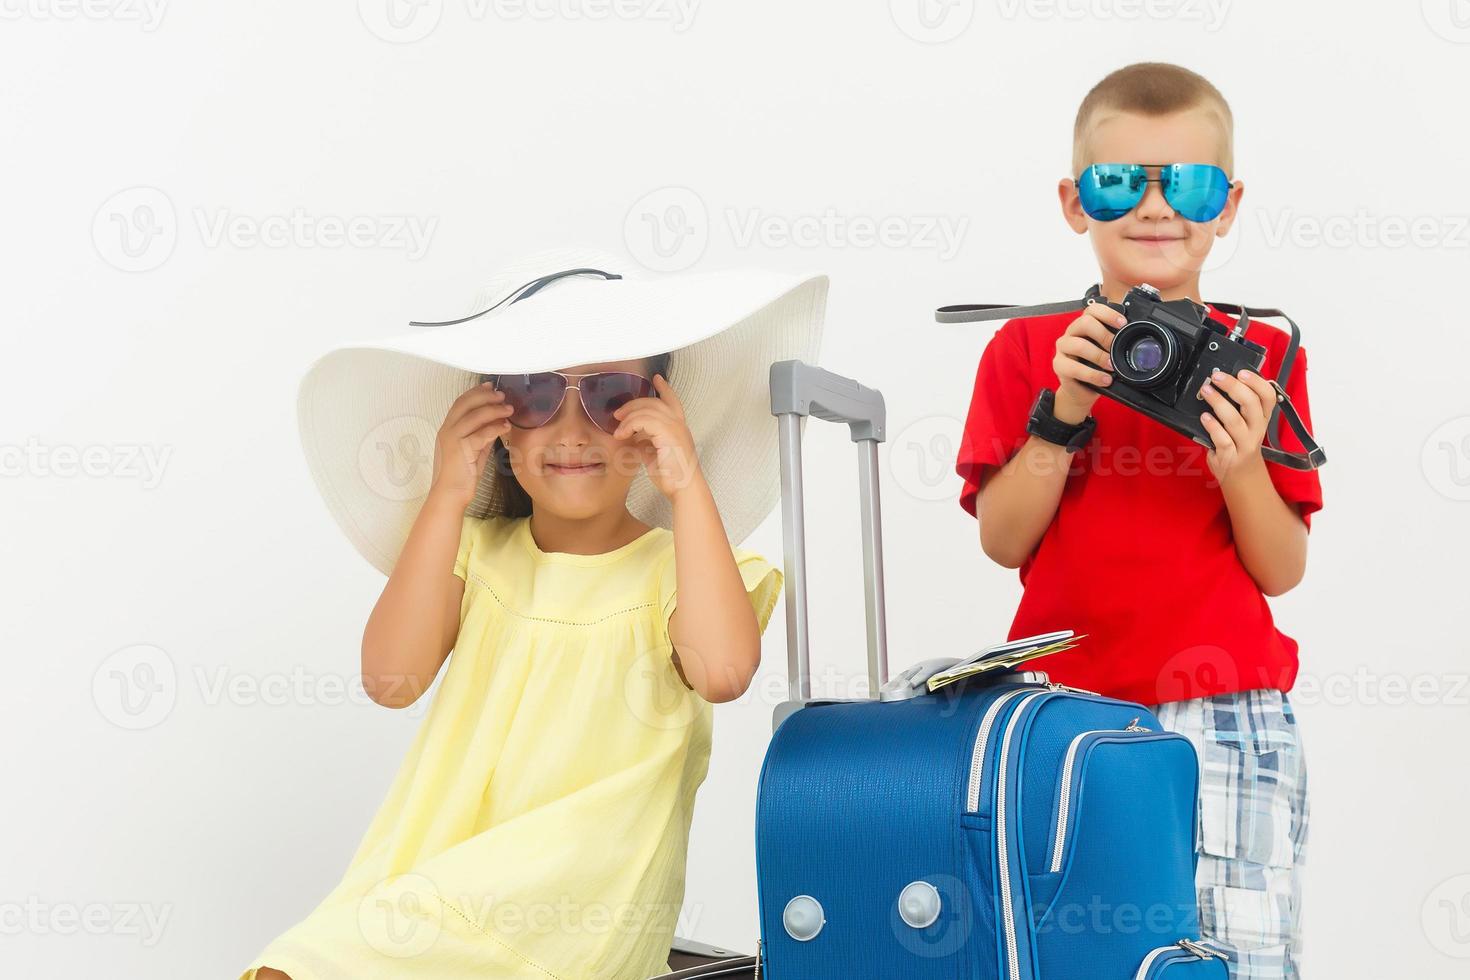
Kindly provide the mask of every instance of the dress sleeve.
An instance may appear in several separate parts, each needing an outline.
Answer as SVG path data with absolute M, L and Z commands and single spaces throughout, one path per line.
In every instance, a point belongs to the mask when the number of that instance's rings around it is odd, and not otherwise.
M 1316 470 L 1303 471 L 1268 462 L 1267 469 L 1273 484 L 1283 500 L 1297 508 L 1305 524 L 1310 528 L 1312 514 L 1322 508 L 1322 494 L 1319 474 Z M 1307 361 L 1305 349 L 1299 349 L 1285 388 L 1293 404 L 1309 432 L 1316 433 L 1311 420 L 1307 386 Z M 1304 447 L 1284 418 L 1279 418 L 1276 432 L 1279 436 L 1279 444 L 1285 450 L 1299 453 L 1304 451 Z
M 484 522 L 484 518 L 477 518 L 466 515 L 463 519 L 457 553 L 453 569 L 453 574 L 463 580 L 467 580 L 468 570 L 475 540 L 479 529 Z
M 1029 357 L 1021 342 L 1019 321 L 1009 321 L 991 338 L 981 356 L 955 469 L 964 481 L 959 503 L 969 514 L 976 515 L 980 480 L 985 466 L 1002 466 L 1027 439 L 1026 425 L 1037 391 L 1031 380 Z
M 752 551 L 736 548 L 733 552 L 742 581 L 757 618 L 759 632 L 764 633 L 781 594 L 784 577 L 782 571 L 771 564 L 762 556 Z M 669 621 L 677 604 L 677 577 L 672 548 L 663 564 L 659 578 L 659 602 L 665 634 L 667 635 Z

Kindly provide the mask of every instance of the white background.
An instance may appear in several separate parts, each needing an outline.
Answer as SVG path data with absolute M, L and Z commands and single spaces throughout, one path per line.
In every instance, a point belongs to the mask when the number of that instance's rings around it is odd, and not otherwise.
M 362 625 L 383 581 L 337 533 L 307 476 L 295 436 L 295 384 L 312 357 L 338 341 L 397 331 L 410 316 L 461 308 L 496 265 L 530 248 L 586 242 L 662 269 L 759 265 L 833 275 L 824 364 L 885 391 L 892 421 L 883 464 L 892 664 L 966 652 L 1005 634 L 1019 591 L 1015 576 L 984 559 L 949 467 L 987 329 L 935 326 L 929 312 L 939 302 L 1050 300 L 1075 295 L 1096 276 L 1087 243 L 1065 229 L 1055 203 L 1077 101 L 1101 75 L 1132 60 L 1176 60 L 1214 79 L 1235 109 L 1244 213 L 1204 279 L 1206 297 L 1285 306 L 1306 330 L 1318 433 L 1331 454 L 1306 582 L 1272 605 L 1304 653 L 1298 704 L 1313 790 L 1306 961 L 1310 977 L 1463 976 L 1470 965 L 1470 851 L 1464 759 L 1470 728 L 1463 552 L 1470 521 L 1470 397 L 1464 380 L 1470 153 L 1462 109 L 1470 71 L 1470 7 L 1463 0 L 1400 4 L 967 0 L 819 3 L 625 0 L 622 7 L 442 0 L 142 6 L 142 0 L 0 0 L 0 132 L 3 136 L 0 580 L 5 803 L 0 809 L 0 967 L 6 975 L 229 977 L 337 882 L 423 713 L 394 713 L 348 696 Z M 753 788 L 786 660 L 779 609 L 753 692 L 717 711 L 716 751 L 695 819 L 684 933 L 749 951 L 754 945 Z M 821 685 L 851 686 L 863 669 L 853 449 L 838 429 L 807 428 L 815 656 Z M 776 514 L 746 544 L 779 556 Z M 363 218 L 357 243 L 338 242 L 331 223 Z M 270 233 L 295 214 L 307 230 L 282 242 Z M 817 220 L 834 229 L 819 240 L 788 241 Z M 864 226 L 887 221 L 893 238 L 874 244 Z

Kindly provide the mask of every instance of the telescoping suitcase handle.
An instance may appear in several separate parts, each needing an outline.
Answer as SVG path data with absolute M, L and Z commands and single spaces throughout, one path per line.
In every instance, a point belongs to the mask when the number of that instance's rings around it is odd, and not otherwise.
M 882 394 L 855 381 L 801 361 L 789 360 L 773 363 L 770 370 L 771 411 L 779 421 L 779 434 L 789 690 L 788 701 L 777 709 L 774 720 L 775 728 L 791 713 L 811 701 L 801 428 L 800 419 L 806 415 L 849 425 L 851 439 L 857 443 L 866 609 L 869 693 L 875 699 L 888 676 L 877 443 L 885 439 L 886 409 Z

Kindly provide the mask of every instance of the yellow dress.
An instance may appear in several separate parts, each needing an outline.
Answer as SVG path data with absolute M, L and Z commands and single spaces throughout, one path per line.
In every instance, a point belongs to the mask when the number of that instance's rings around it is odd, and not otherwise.
M 454 572 L 466 581 L 458 638 L 440 688 L 390 789 L 340 883 L 310 915 L 269 944 L 241 977 L 248 980 L 260 966 L 272 966 L 299 980 L 550 978 L 558 980 L 640 980 L 667 971 L 667 958 L 683 898 L 686 851 L 696 791 L 708 772 L 713 706 L 682 684 L 672 660 L 666 625 L 676 603 L 673 533 L 658 527 L 612 552 L 596 555 L 541 552 L 525 518 L 466 518 Z M 783 574 L 759 555 L 736 547 L 733 553 L 763 632 L 780 594 Z

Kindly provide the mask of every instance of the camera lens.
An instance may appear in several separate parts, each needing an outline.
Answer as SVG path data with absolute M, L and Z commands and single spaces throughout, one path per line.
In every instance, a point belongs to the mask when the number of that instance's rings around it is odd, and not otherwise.
M 1127 352 L 1127 357 L 1132 368 L 1142 374 L 1151 374 L 1157 371 L 1163 361 L 1164 355 L 1163 347 L 1156 338 L 1146 336 L 1137 341 Z
M 1147 388 L 1166 384 L 1178 366 L 1179 354 L 1177 343 L 1173 335 L 1167 328 L 1149 320 L 1137 320 L 1128 323 L 1118 331 L 1113 340 L 1114 370 L 1119 378 L 1137 387 Z

